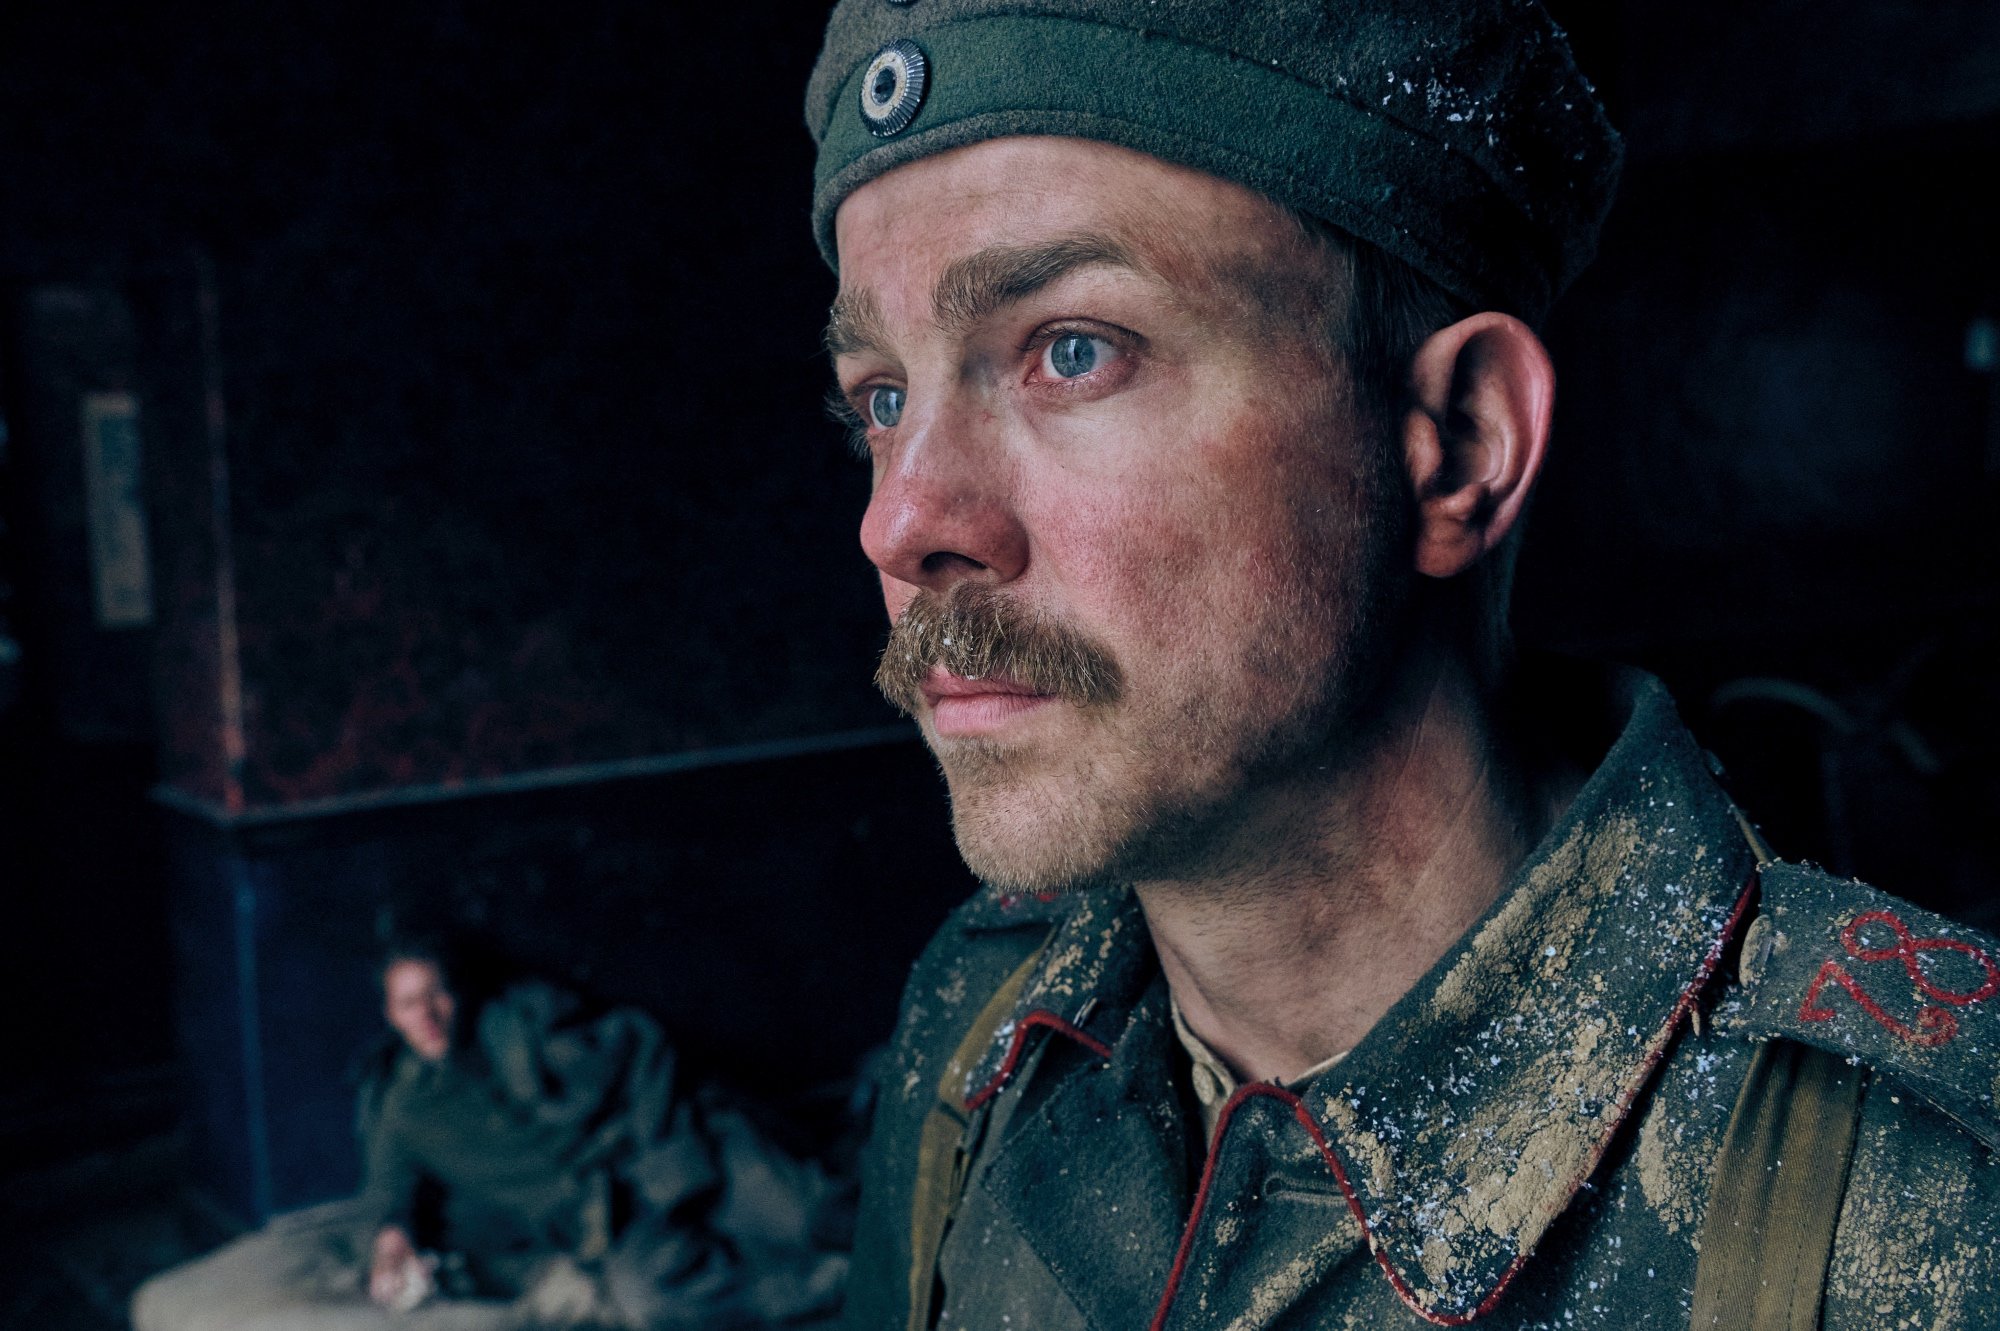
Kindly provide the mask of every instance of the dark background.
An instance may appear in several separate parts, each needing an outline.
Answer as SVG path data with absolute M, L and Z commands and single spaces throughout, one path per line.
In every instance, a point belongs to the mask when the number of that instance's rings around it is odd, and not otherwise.
M 715 1070 L 809 1120 L 889 1023 L 908 959 L 966 884 L 930 765 L 865 684 L 882 625 L 854 531 L 867 483 L 822 415 L 818 331 L 832 284 L 806 234 L 810 149 L 799 110 L 821 18 L 818 6 L 582 4 L 207 4 L 8 6 L 0 14 L 0 1003 L 0 1176 L 164 1141 L 165 1166 L 237 1220 L 334 1194 L 352 1180 L 344 1068 L 374 1023 L 369 958 L 385 927 L 430 918 L 476 928 L 510 959 L 652 1011 Z M 1987 1 L 1571 4 L 1556 6 L 1630 145 L 1628 177 L 1600 256 L 1548 330 L 1564 382 L 1556 452 L 1524 553 L 1516 621 L 1529 644 L 1658 669 L 1777 845 L 1984 925 L 2000 922 L 2000 714 L 1992 532 L 2000 486 L 2000 228 L 1987 202 L 2000 156 L 2000 8 Z M 104 628 L 94 615 L 79 415 L 82 394 L 112 389 L 138 397 L 154 611 L 148 627 Z

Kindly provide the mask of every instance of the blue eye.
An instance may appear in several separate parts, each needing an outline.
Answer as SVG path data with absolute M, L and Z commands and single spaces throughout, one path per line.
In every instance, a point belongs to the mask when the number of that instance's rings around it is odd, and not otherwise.
M 867 398 L 867 413 L 870 418 L 869 423 L 876 428 L 891 428 L 899 423 L 904 408 L 905 389 L 884 386 L 871 390 Z
M 1105 339 L 1080 333 L 1066 333 L 1055 338 L 1044 353 L 1043 363 L 1047 372 L 1057 378 L 1070 379 L 1081 377 L 1116 356 L 1115 349 Z

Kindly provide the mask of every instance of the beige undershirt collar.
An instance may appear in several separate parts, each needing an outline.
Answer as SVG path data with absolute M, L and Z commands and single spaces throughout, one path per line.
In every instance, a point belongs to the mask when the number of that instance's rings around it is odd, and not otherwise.
M 1238 1080 L 1219 1055 L 1197 1036 L 1186 1023 L 1177 1000 L 1170 990 L 1170 1012 L 1175 1033 L 1180 1044 L 1191 1060 L 1191 1080 L 1204 1123 L 1205 1139 L 1212 1142 L 1222 1108 L 1239 1087 Z M 1309 1068 L 1294 1078 L 1279 1083 L 1284 1089 L 1297 1093 L 1313 1080 L 1342 1061 L 1348 1051 L 1342 1051 Z

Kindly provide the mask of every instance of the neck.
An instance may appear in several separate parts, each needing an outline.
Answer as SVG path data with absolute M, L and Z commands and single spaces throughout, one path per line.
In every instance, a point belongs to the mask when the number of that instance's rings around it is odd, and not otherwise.
M 1404 668 L 1358 753 L 1261 794 L 1222 847 L 1209 847 L 1200 873 L 1135 885 L 1164 970 L 1189 1027 L 1245 1078 L 1286 1080 L 1356 1043 L 1489 906 L 1553 817 L 1553 806 L 1530 795 L 1535 784 L 1495 723 L 1491 702 L 1452 654 L 1433 651 L 1419 669 Z

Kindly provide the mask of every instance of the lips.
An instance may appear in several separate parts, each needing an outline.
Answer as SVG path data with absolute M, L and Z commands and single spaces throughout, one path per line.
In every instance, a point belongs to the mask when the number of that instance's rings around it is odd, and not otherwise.
M 1003 727 L 1009 722 L 1054 700 L 1053 696 L 1002 674 L 970 679 L 934 666 L 921 684 L 921 692 L 931 708 L 933 725 L 939 736 L 966 736 L 990 733 Z

